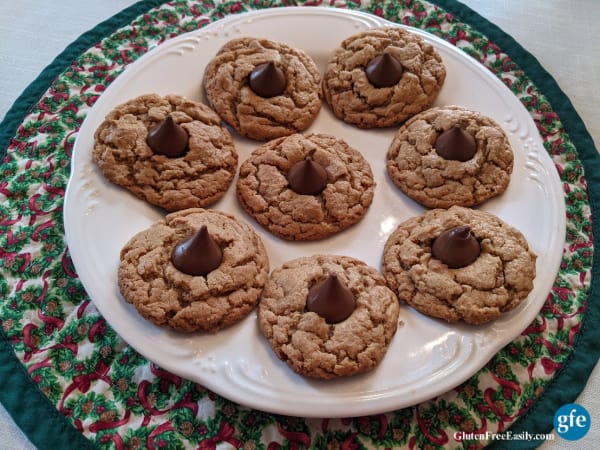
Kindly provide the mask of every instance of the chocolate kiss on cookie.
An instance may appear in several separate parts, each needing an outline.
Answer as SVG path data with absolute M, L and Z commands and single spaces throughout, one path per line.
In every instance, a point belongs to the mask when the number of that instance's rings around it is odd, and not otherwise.
M 148 131 L 147 142 L 150 147 L 155 154 L 163 155 L 169 158 L 174 158 L 182 156 L 187 151 L 189 137 L 186 131 L 179 125 L 175 123 L 169 114 L 166 119 L 156 125 Z
M 477 148 L 477 144 L 474 137 L 457 124 L 450 129 L 443 132 L 439 135 L 435 143 L 436 152 L 443 158 L 449 160 L 456 160 L 462 162 L 464 162 L 470 159 L 475 155 Z
M 249 76 L 249 85 L 253 92 L 262 97 L 269 98 L 282 94 L 284 92 L 287 82 L 284 72 L 272 62 L 261 64 L 255 67 Z
M 203 225 L 198 231 L 191 236 L 179 242 L 174 248 L 171 256 L 171 260 L 174 266 L 179 270 L 189 275 L 198 276 L 205 276 L 219 266 L 222 260 L 222 250 L 208 232 L 207 226 Z
M 384 53 L 372 59 L 367 65 L 365 71 L 370 82 L 374 86 L 378 88 L 386 87 L 390 87 L 398 83 L 402 76 L 403 68 L 399 60 L 395 57 L 388 53 Z
M 328 177 L 326 169 L 323 166 L 309 158 L 307 158 L 294 164 L 289 170 L 287 174 L 287 178 L 290 188 L 296 193 L 304 195 L 316 195 L 323 191 L 326 186 L 328 181 Z
M 354 310 L 356 301 L 352 292 L 338 278 L 336 274 L 332 274 L 327 278 L 317 283 L 310 288 L 307 296 L 306 305 L 308 311 L 316 313 L 325 319 L 327 323 L 333 324 L 341 322 L 350 316 Z
M 463 225 L 451 229 L 444 232 L 434 240 L 432 247 L 432 253 L 433 257 L 438 259 L 451 268 L 459 268 L 464 267 L 474 262 L 480 254 L 480 245 L 476 238 L 472 235 L 469 225 Z

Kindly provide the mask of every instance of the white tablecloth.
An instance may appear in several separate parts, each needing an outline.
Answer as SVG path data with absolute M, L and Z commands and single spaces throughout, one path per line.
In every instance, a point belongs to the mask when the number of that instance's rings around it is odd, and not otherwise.
M 466 4 L 516 39 L 524 48 L 536 57 L 570 99 L 586 125 L 596 144 L 600 149 L 600 33 L 597 28 L 600 21 L 600 1 L 594 0 L 464 0 Z M 81 34 L 136 1 L 132 0 L 53 0 L 1 0 L 0 8 L 0 117 L 4 117 L 9 108 L 23 90 L 64 48 Z M 591 413 L 592 428 L 585 438 L 579 441 L 571 442 L 558 438 L 553 442 L 547 442 L 541 447 L 545 450 L 564 449 L 600 448 L 600 369 L 597 365 L 584 391 L 577 401 Z M 4 409 L 0 405 L 0 450 L 19 450 L 35 448 L 16 426 Z

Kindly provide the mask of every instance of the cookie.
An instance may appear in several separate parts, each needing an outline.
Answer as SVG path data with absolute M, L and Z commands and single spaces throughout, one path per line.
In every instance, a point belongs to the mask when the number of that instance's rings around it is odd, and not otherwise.
M 265 141 L 305 130 L 312 124 L 321 107 L 320 73 L 315 63 L 307 53 L 284 43 L 249 37 L 244 37 L 231 40 L 224 45 L 206 67 L 203 80 L 203 86 L 207 100 L 224 121 L 242 135 L 255 140 Z
M 407 195 L 424 206 L 431 208 L 448 208 L 454 205 L 469 207 L 476 205 L 501 194 L 507 189 L 513 168 L 513 152 L 506 134 L 494 120 L 478 112 L 457 106 L 433 107 L 417 115 L 406 122 L 397 132 L 387 152 L 387 171 L 394 184 Z
M 298 373 L 308 377 L 327 379 L 366 372 L 376 367 L 383 358 L 389 344 L 397 329 L 399 313 L 399 304 L 395 295 L 386 285 L 383 276 L 363 262 L 350 257 L 329 255 L 317 255 L 295 259 L 288 262 L 273 271 L 265 287 L 258 309 L 258 320 L 260 328 L 278 357 Z M 333 279 L 354 298 L 354 308 L 344 314 L 345 318 L 334 323 L 320 313 L 309 310 L 307 297 L 311 296 L 316 286 L 320 286 Z M 324 301 L 339 303 L 337 297 L 328 296 Z
M 231 134 L 220 125 L 221 121 L 217 114 L 204 104 L 176 95 L 161 96 L 156 94 L 146 94 L 125 102 L 111 111 L 96 131 L 93 158 L 96 164 L 106 179 L 125 188 L 141 199 L 169 211 L 173 211 L 195 207 L 203 207 L 213 204 L 224 195 L 232 181 L 237 169 L 238 156 Z M 184 140 L 176 153 L 169 154 L 173 129 Z M 153 149 L 149 143 L 149 134 L 153 133 L 158 145 Z
M 399 27 L 390 27 L 369 30 L 347 37 L 330 56 L 323 79 L 322 86 L 325 100 L 339 119 L 362 128 L 376 128 L 396 125 L 429 107 L 434 101 L 442 87 L 446 76 L 446 70 L 441 57 L 434 47 L 416 34 Z
M 168 214 L 165 218 L 135 235 L 121 250 L 118 283 L 120 291 L 125 300 L 133 305 L 144 318 L 160 326 L 165 325 L 179 331 L 188 332 L 202 331 L 213 332 L 239 321 L 254 309 L 268 276 L 269 264 L 266 251 L 260 238 L 249 225 L 229 214 L 212 210 L 194 208 Z M 220 254 L 220 259 L 211 262 L 211 266 L 200 274 L 192 275 L 175 256 L 182 256 L 177 250 L 181 250 L 189 256 L 192 263 L 196 260 L 214 259 L 214 255 L 206 256 L 206 245 L 182 247 L 193 236 L 198 236 L 201 229 L 205 230 L 207 238 Z
M 326 134 L 296 134 L 267 142 L 258 148 L 241 164 L 236 188 L 239 204 L 260 224 L 275 235 L 288 240 L 312 240 L 321 239 L 343 230 L 358 222 L 366 213 L 373 199 L 375 184 L 370 166 L 361 154 L 342 140 Z M 301 186 L 304 180 L 308 186 Z
M 482 324 L 493 320 L 518 306 L 528 295 L 532 289 L 536 271 L 536 258 L 522 233 L 488 212 L 456 206 L 447 209 L 434 209 L 401 223 L 389 237 L 385 244 L 382 264 L 384 275 L 390 288 L 405 302 L 424 314 L 450 322 L 463 321 L 470 324 Z M 478 253 L 473 254 L 473 240 Z

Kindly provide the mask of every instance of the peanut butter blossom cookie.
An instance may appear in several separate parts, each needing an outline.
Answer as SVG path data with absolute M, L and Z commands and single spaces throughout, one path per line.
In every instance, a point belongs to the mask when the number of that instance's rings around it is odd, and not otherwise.
M 205 70 L 203 84 L 208 102 L 223 119 L 240 134 L 252 139 L 264 141 L 306 130 L 313 122 L 321 107 L 320 73 L 314 61 L 303 51 L 282 43 L 269 40 L 245 37 L 232 40 L 225 44 L 208 64 Z
M 391 144 L 387 154 L 387 170 L 392 182 L 407 195 L 424 206 L 432 208 L 447 208 L 454 205 L 470 207 L 481 203 L 488 199 L 501 194 L 507 189 L 513 168 L 513 152 L 506 134 L 494 120 L 478 112 L 457 106 L 433 107 L 413 117 L 400 127 Z
M 363 262 L 350 257 L 327 255 L 317 255 L 293 260 L 274 270 L 268 280 L 258 308 L 258 317 L 260 329 L 271 345 L 276 355 L 298 373 L 309 377 L 325 379 L 351 375 L 372 370 L 383 359 L 389 344 L 397 329 L 399 313 L 399 303 L 393 292 L 387 287 L 383 276 Z
M 169 213 L 164 219 L 135 235 L 123 248 L 120 256 L 121 260 L 118 272 L 118 284 L 125 301 L 132 304 L 144 318 L 158 325 L 166 325 L 176 330 L 186 332 L 204 331 L 213 332 L 239 321 L 255 307 L 268 276 L 269 268 L 267 253 L 260 238 L 249 225 L 226 213 L 198 208 Z
M 399 27 L 390 27 L 369 30 L 350 36 L 341 43 L 340 47 L 333 52 L 328 62 L 322 82 L 324 97 L 336 116 L 346 122 L 362 128 L 386 127 L 398 124 L 429 107 L 438 95 L 446 76 L 446 70 L 442 60 L 435 48 L 416 34 Z
M 462 321 L 472 324 L 482 324 L 495 319 L 519 305 L 528 295 L 532 289 L 536 271 L 536 257 L 521 232 L 487 212 L 456 206 L 447 209 L 434 209 L 401 223 L 388 239 L 384 247 L 383 270 L 389 287 L 396 292 L 399 298 L 424 314 L 451 322 Z
M 345 229 L 358 222 L 366 213 L 373 199 L 375 184 L 370 166 L 360 153 L 342 140 L 326 134 L 295 134 L 267 142 L 254 151 L 248 159 L 241 164 L 237 184 L 237 197 L 243 208 L 260 224 L 277 236 L 290 240 L 312 240 L 324 238 Z
M 110 112 L 96 131 L 93 159 L 106 179 L 129 190 L 138 197 L 152 204 L 171 211 L 195 207 L 203 207 L 214 203 L 224 195 L 232 181 L 237 169 L 238 156 L 230 133 L 220 125 L 221 121 L 217 114 L 204 104 L 176 95 L 161 96 L 156 94 L 148 94 L 133 99 L 118 106 Z

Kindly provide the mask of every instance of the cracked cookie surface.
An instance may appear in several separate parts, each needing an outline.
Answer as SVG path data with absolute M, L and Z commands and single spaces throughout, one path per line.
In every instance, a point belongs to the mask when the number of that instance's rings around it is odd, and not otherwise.
M 417 115 L 406 122 L 397 132 L 388 150 L 387 157 L 387 171 L 394 184 L 407 195 L 428 208 L 447 208 L 454 205 L 469 207 L 480 204 L 486 200 L 501 194 L 507 189 L 513 167 L 513 152 L 507 136 L 499 125 L 493 120 L 476 111 L 457 106 L 434 107 Z M 446 159 L 438 155 L 434 147 L 437 137 L 445 131 L 452 129 L 457 124 L 474 137 L 477 146 L 475 154 L 472 158 L 464 162 Z
M 536 255 L 531 251 L 523 234 L 497 217 L 487 212 L 455 206 L 448 209 L 435 209 L 401 223 L 389 237 L 384 248 L 382 267 L 389 287 L 405 302 L 424 314 L 451 322 L 462 321 L 472 324 L 481 324 L 495 319 L 519 305 L 527 296 L 532 289 L 536 271 Z M 467 224 L 480 245 L 481 253 L 474 262 L 462 268 L 452 269 L 432 256 L 432 242 L 444 231 Z
M 246 161 L 241 164 L 236 188 L 238 200 L 244 209 L 260 224 L 274 234 L 288 240 L 312 240 L 324 238 L 343 230 L 358 222 L 366 213 L 373 199 L 375 184 L 370 166 L 363 156 L 341 139 L 325 134 L 295 134 L 267 142 L 255 150 Z M 308 157 L 323 166 L 327 173 L 327 184 L 324 190 L 316 195 L 300 195 L 290 188 L 286 177 L 289 170 L 295 163 L 302 161 Z
M 438 95 L 446 76 L 446 70 L 441 57 L 434 47 L 417 35 L 399 27 L 392 27 L 368 30 L 351 36 L 344 40 L 331 56 L 328 62 L 322 82 L 324 97 L 336 116 L 346 122 L 362 128 L 373 128 L 397 125 L 430 106 Z M 400 80 L 394 85 L 387 87 L 376 87 L 370 82 L 365 70 L 368 64 L 383 53 L 389 53 L 401 63 L 403 70 Z
M 222 47 L 206 67 L 203 80 L 204 90 L 209 103 L 222 118 L 226 122 L 240 134 L 255 140 L 264 141 L 306 130 L 315 119 L 321 107 L 320 73 L 314 61 L 303 51 L 282 43 L 269 40 L 247 37 L 231 40 Z M 249 76 L 256 67 L 271 62 L 285 74 L 286 85 L 282 94 L 267 98 L 254 93 L 249 84 Z
M 125 300 L 133 305 L 144 318 L 158 325 L 166 325 L 176 330 L 186 332 L 204 331 L 215 332 L 242 319 L 254 309 L 268 276 L 269 268 L 268 257 L 262 241 L 249 225 L 231 215 L 217 211 L 194 208 L 169 214 L 162 220 L 134 236 L 121 250 L 118 274 L 118 286 Z M 205 225 L 209 233 L 223 251 L 221 265 L 204 276 L 192 276 L 178 270 L 171 261 L 171 255 L 175 245 Z
M 309 377 L 328 379 L 365 372 L 374 369 L 385 355 L 388 346 L 397 329 L 400 306 L 394 293 L 387 287 L 381 274 L 361 261 L 350 257 L 329 255 L 316 255 L 289 261 L 273 271 L 265 287 L 258 309 L 258 317 L 260 329 L 271 345 L 276 355 L 296 372 Z M 318 313 L 306 311 L 306 297 L 311 286 L 333 274 L 354 293 L 357 306 L 348 318 L 336 324 L 328 324 Z
M 168 211 L 174 211 L 194 207 L 203 207 L 214 203 L 224 195 L 231 183 L 237 168 L 238 156 L 231 134 L 220 125 L 221 121 L 217 114 L 204 104 L 176 95 L 161 96 L 156 94 L 148 94 L 137 97 L 118 106 L 110 112 L 96 131 L 93 159 L 106 179 L 127 189 L 139 198 Z M 188 133 L 188 151 L 183 156 L 172 158 L 154 153 L 146 141 L 148 132 L 153 127 L 164 120 L 168 115 Z

